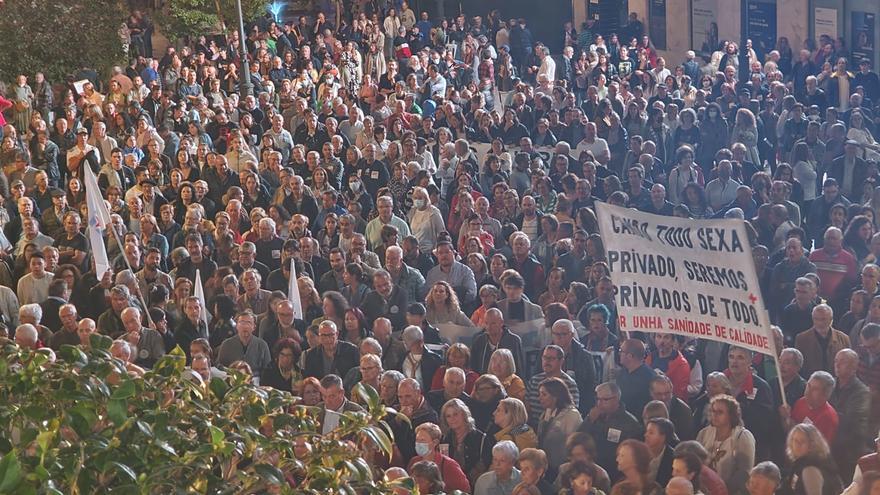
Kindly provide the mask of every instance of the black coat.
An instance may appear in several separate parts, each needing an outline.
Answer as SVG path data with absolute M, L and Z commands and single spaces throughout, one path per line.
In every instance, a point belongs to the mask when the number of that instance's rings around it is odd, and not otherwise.
M 471 349 L 471 368 L 480 375 L 488 372 L 489 362 L 493 351 L 490 350 L 488 334 L 484 331 L 475 336 Z M 524 369 L 524 355 L 522 347 L 522 340 L 518 335 L 514 334 L 505 326 L 497 348 L 502 348 L 510 350 L 513 356 L 517 372 L 521 374 Z
M 406 325 L 406 309 L 409 303 L 407 295 L 399 286 L 394 286 L 387 302 L 381 294 L 374 290 L 368 293 L 365 297 L 362 303 L 363 312 L 370 326 L 377 318 L 382 317 L 388 318 L 391 322 L 393 330 L 401 332 Z
M 331 373 L 344 377 L 349 370 L 359 365 L 360 356 L 357 346 L 348 342 L 338 340 Z M 315 377 L 319 379 L 323 378 L 325 375 L 323 368 L 323 347 L 316 347 L 306 351 L 305 364 L 303 372 L 304 377 Z

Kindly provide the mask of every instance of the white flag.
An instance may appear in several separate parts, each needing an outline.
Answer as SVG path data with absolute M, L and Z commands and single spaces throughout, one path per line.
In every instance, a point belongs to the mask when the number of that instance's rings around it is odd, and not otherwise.
M 84 166 L 85 176 L 86 199 L 88 211 L 88 232 L 95 263 L 96 276 L 100 280 L 106 272 L 112 270 L 108 257 L 103 238 L 103 234 L 105 230 L 112 227 L 110 216 L 100 192 L 96 177 L 89 165 Z
M 194 296 L 198 298 L 201 305 L 200 318 L 207 326 L 209 322 L 208 317 L 207 306 L 199 269 L 197 269 L 195 276 L 195 283 Z
M 297 282 L 297 278 L 295 268 L 295 259 L 291 258 L 290 276 L 288 297 L 293 306 L 293 310 L 294 318 L 302 320 L 304 316 L 300 294 Z

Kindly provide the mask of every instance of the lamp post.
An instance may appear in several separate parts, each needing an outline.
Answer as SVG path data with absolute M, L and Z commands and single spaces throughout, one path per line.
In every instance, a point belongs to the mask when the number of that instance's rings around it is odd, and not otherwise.
M 237 11 L 238 15 L 240 34 L 240 39 L 241 69 L 241 79 L 239 83 L 239 87 L 242 99 L 253 94 L 253 86 L 251 80 L 246 41 L 246 35 L 245 31 L 242 11 L 241 0 L 236 0 Z

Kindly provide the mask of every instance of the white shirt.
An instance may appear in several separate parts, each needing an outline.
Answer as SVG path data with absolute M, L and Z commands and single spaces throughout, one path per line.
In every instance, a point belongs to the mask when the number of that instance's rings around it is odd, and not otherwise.
M 537 76 L 539 79 L 541 75 L 545 75 L 550 82 L 554 82 L 556 78 L 556 66 L 555 62 L 551 56 L 547 55 L 542 61 L 541 65 L 538 70 Z

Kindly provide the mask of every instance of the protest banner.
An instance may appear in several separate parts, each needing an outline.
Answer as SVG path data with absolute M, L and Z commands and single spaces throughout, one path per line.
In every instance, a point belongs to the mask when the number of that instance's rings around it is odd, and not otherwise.
M 608 264 L 616 291 L 620 331 L 628 331 L 669 333 L 724 342 L 764 354 L 776 356 L 769 319 L 761 294 L 746 230 L 742 220 L 697 220 L 660 216 L 598 202 L 596 208 L 600 231 L 605 244 Z

